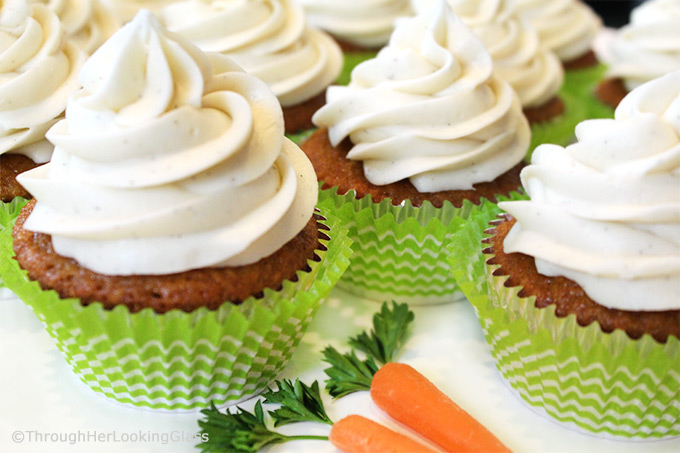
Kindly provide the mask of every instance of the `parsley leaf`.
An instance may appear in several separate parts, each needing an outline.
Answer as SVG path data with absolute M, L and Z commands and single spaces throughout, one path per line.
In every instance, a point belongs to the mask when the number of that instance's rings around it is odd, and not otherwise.
M 286 442 L 292 440 L 304 439 L 327 440 L 327 436 L 288 436 L 269 430 L 266 426 L 261 401 L 257 401 L 253 413 L 237 407 L 235 412 L 222 413 L 212 404 L 211 408 L 200 411 L 206 418 L 197 422 L 201 428 L 201 433 L 207 437 L 207 441 L 197 445 L 203 453 L 212 452 L 223 452 L 254 453 L 268 445 Z
M 375 361 L 370 357 L 363 361 L 358 358 L 353 350 L 348 353 L 344 354 L 339 353 L 335 348 L 328 346 L 323 350 L 324 360 L 332 366 L 328 367 L 324 371 L 330 379 L 326 379 L 326 389 L 336 399 L 357 391 L 370 390 L 370 386 L 372 378 L 379 368 Z
M 388 306 L 387 302 L 384 302 L 380 311 L 373 316 L 373 328 L 369 334 L 363 332 L 356 337 L 350 338 L 349 343 L 351 346 L 368 354 L 381 364 L 392 361 L 396 353 L 404 342 L 409 325 L 414 319 L 414 313 L 409 309 L 407 304 L 398 304 L 393 301 L 391 310 Z
M 272 417 L 275 421 L 274 425 L 275 427 L 291 423 L 307 421 L 324 423 L 332 425 L 333 423 L 326 413 L 321 398 L 318 381 L 315 381 L 310 387 L 303 383 L 297 378 L 293 384 L 290 380 L 284 380 L 276 382 L 278 390 L 271 390 L 262 394 L 266 403 L 276 403 L 281 404 L 280 408 L 269 412 Z

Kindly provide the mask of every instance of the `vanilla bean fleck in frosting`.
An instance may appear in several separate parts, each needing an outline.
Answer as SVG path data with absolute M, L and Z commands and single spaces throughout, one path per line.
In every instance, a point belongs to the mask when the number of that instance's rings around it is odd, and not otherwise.
M 343 62 L 342 52 L 336 42 L 327 34 L 307 25 L 303 9 L 297 2 L 290 0 L 225 0 L 208 2 L 203 0 L 187 0 L 174 3 L 161 10 L 159 16 L 166 27 L 188 39 L 204 51 L 219 52 L 229 56 L 247 72 L 265 81 L 272 89 L 284 107 L 300 104 L 323 92 L 339 76 Z
M 593 41 L 602 26 L 602 21 L 589 7 L 579 0 L 514 0 L 519 15 L 529 21 L 536 30 L 542 43 L 554 52 L 564 62 L 568 62 L 578 58 L 591 50 Z
M 622 79 L 626 89 L 630 91 L 643 83 L 659 77 L 667 73 L 680 69 L 680 0 L 652 0 L 644 3 L 633 10 L 629 24 L 619 29 L 598 56 L 608 66 L 606 77 Z
M 333 86 L 327 90 L 327 104 L 316 113 L 312 120 L 320 127 L 328 127 L 330 143 L 336 146 L 348 136 L 354 146 L 346 157 L 362 161 L 366 178 L 373 184 L 383 185 L 408 178 L 419 192 L 471 189 L 475 183 L 491 181 L 519 163 L 525 155 L 529 145 L 530 131 L 516 94 L 509 85 L 492 74 L 493 64 L 483 45 L 442 0 L 435 8 L 399 23 L 388 45 L 380 51 L 376 58 L 362 63 L 353 70 L 351 83 L 347 87 Z
M 321 29 L 346 42 L 369 49 L 381 47 L 387 43 L 394 28 L 395 20 L 404 17 L 411 17 L 413 13 L 409 0 L 299 0 L 305 10 L 310 24 Z
M 14 153 L 26 155 L 38 164 L 49 161 L 54 146 L 45 140 L 45 133 L 62 115 L 69 95 L 78 88 L 77 74 L 86 57 L 73 43 L 65 41 L 62 27 L 57 16 L 44 5 L 30 4 L 25 0 L 11 0 L 2 2 L 0 9 L 0 75 L 2 82 L 0 86 L 0 153 Z
M 541 107 L 556 96 L 563 82 L 564 72 L 561 62 L 553 52 L 541 45 L 538 35 L 532 27 L 516 15 L 513 0 L 448 0 L 449 7 L 459 16 L 475 35 L 479 37 L 492 57 L 495 72 L 500 78 L 508 82 L 518 94 L 523 108 Z M 426 7 L 430 7 L 437 0 L 416 0 L 413 5 L 417 11 L 424 11 Z
M 317 198 L 318 185 L 311 164 L 298 147 L 284 137 L 281 107 L 271 90 L 260 80 L 245 73 L 227 57 L 219 54 L 205 54 L 182 38 L 165 30 L 151 13 L 144 10 L 105 43 L 86 62 L 79 76 L 83 88 L 70 99 L 65 118 L 48 131 L 48 139 L 56 145 L 52 162 L 20 175 L 19 181 L 38 201 L 24 228 L 51 234 L 55 251 L 96 272 L 113 275 L 166 274 L 211 266 L 232 266 L 252 263 L 273 253 L 300 232 L 311 217 Z
M 541 145 L 534 152 L 531 165 L 522 170 L 522 183 L 532 200 L 499 203 L 500 207 L 514 216 L 517 221 L 503 243 L 506 253 L 519 252 L 535 257 L 538 272 L 548 276 L 565 276 L 578 283 L 595 302 L 610 308 L 635 311 L 646 311 L 680 309 L 680 128 L 680 70 L 642 85 L 628 94 L 616 109 L 615 119 L 586 120 L 576 127 L 577 143 L 564 148 L 554 145 Z

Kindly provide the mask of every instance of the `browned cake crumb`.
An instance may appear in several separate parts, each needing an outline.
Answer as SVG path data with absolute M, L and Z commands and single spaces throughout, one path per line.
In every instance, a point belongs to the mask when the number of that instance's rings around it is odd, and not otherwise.
M 490 182 L 474 184 L 474 189 L 468 190 L 456 190 L 426 193 L 419 192 L 407 179 L 381 186 L 371 184 L 364 175 L 362 162 L 345 158 L 352 146 L 350 140 L 345 140 L 336 148 L 329 143 L 327 128 L 322 128 L 316 132 L 300 146 L 310 159 L 315 169 L 318 179 L 323 181 L 323 188 L 326 189 L 337 186 L 339 194 L 344 194 L 351 190 L 355 190 L 359 199 L 369 194 L 375 203 L 391 197 L 393 205 L 397 205 L 406 200 L 410 200 L 413 206 L 421 206 L 424 201 L 428 200 L 436 207 L 441 207 L 445 201 L 449 201 L 456 207 L 462 206 L 464 200 L 469 200 L 478 205 L 482 198 L 494 200 L 497 195 L 508 195 L 520 187 L 519 173 L 524 164 L 520 163 L 509 171 Z
M 543 105 L 536 107 L 523 109 L 523 113 L 531 124 L 539 123 L 547 121 L 557 117 L 563 113 L 565 108 L 563 101 L 559 97 L 555 96 Z
M 595 95 L 599 100 L 615 109 L 618 105 L 628 93 L 621 78 L 612 78 L 604 80 L 597 85 L 595 89 Z
M 28 157 L 20 154 L 5 153 L 0 155 L 0 199 L 4 202 L 9 202 L 16 197 L 31 198 L 30 194 L 16 181 L 16 176 L 21 173 L 29 170 L 38 166 L 35 162 Z
M 325 104 L 326 96 L 326 90 L 300 104 L 288 107 L 283 107 L 283 112 L 285 127 L 285 133 L 290 134 L 313 128 L 314 126 L 311 120 L 313 114 Z
M 354 52 L 375 52 L 379 50 L 382 46 L 372 48 L 368 48 L 363 46 L 346 41 L 334 36 L 332 37 L 337 43 L 340 47 L 343 52 L 351 53 Z
M 492 245 L 483 252 L 496 255 L 489 259 L 487 263 L 500 265 L 500 269 L 495 271 L 494 275 L 510 275 L 504 286 L 518 286 L 523 288 L 519 293 L 520 297 L 536 296 L 535 306 L 540 309 L 553 304 L 557 307 L 555 312 L 558 317 L 564 317 L 575 313 L 578 324 L 585 327 L 595 321 L 599 323 L 603 332 L 609 333 L 616 329 L 622 329 L 634 340 L 647 333 L 661 343 L 665 343 L 669 335 L 680 337 L 680 310 L 660 311 L 626 311 L 608 308 L 593 301 L 576 282 L 564 277 L 548 277 L 537 272 L 534 258 L 521 253 L 504 254 L 503 241 L 516 219 L 506 214 L 505 221 L 492 222 L 496 225 L 495 235 L 484 241 Z
M 17 219 L 13 232 L 16 258 L 20 266 L 27 271 L 30 279 L 38 281 L 43 289 L 53 289 L 63 298 L 79 298 L 84 305 L 97 301 L 102 303 L 108 310 L 117 305 L 126 305 L 133 313 L 149 306 L 159 314 L 174 309 L 180 309 L 188 312 L 203 306 L 216 310 L 223 302 L 239 303 L 253 295 L 259 296 L 265 288 L 279 289 L 284 280 L 295 280 L 297 270 L 309 271 L 308 259 L 318 260 L 314 250 L 325 250 L 318 238 L 329 239 L 321 230 L 327 229 L 323 224 L 317 224 L 318 215 L 314 215 L 300 233 L 275 253 L 255 263 L 243 266 L 222 268 L 207 268 L 166 275 L 113 276 L 100 274 L 82 267 L 73 259 L 62 257 L 54 252 L 50 235 L 25 230 L 23 226 L 35 203 L 33 199 L 22 211 Z
M 583 69 L 591 67 L 596 66 L 599 62 L 594 51 L 590 50 L 585 54 L 581 56 L 567 62 L 563 62 L 563 66 L 565 70 L 574 70 Z

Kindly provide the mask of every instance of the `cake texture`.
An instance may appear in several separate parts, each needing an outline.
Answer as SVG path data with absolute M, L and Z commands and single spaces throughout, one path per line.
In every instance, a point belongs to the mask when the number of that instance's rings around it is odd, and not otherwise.
M 263 0 L 251 1 L 233 0 L 218 2 L 201 2 L 187 0 L 172 3 L 161 10 L 159 16 L 168 29 L 186 38 L 205 51 L 218 52 L 230 57 L 247 72 L 266 82 L 274 92 L 282 105 L 287 133 L 293 133 L 313 127 L 311 120 L 313 113 L 324 103 L 326 87 L 335 82 L 343 66 L 342 51 L 335 41 L 326 33 L 307 25 L 305 14 L 301 5 L 291 0 Z
M 482 199 L 509 196 L 517 187 L 516 172 L 526 153 L 529 141 L 529 128 L 517 96 L 509 85 L 492 74 L 493 63 L 482 44 L 443 1 L 437 7 L 398 24 L 388 44 L 375 58 L 362 63 L 353 70 L 350 85 L 329 87 L 326 104 L 312 118 L 321 129 L 302 145 L 324 185 L 320 199 L 331 200 L 350 226 L 350 236 L 355 243 L 351 266 L 340 284 L 350 291 L 381 300 L 391 298 L 418 303 L 453 301 L 458 294 L 442 252 L 442 246 L 458 221 L 462 221 Z
M 122 402 L 155 408 L 187 409 L 238 402 L 264 389 L 284 367 L 318 306 L 346 266 L 349 249 L 343 233 L 330 215 L 314 214 L 318 188 L 312 165 L 301 150 L 284 137 L 282 111 L 276 97 L 263 81 L 247 74 L 225 55 L 206 54 L 178 35 L 168 32 L 149 11 L 142 11 L 104 43 L 84 65 L 79 76 L 82 87 L 69 101 L 65 117 L 46 134 L 56 147 L 50 163 L 19 175 L 21 184 L 36 198 L 21 211 L 11 237 L 7 228 L 2 234 L 2 273 L 5 284 L 35 310 L 82 381 L 94 390 Z
M 614 120 L 586 120 L 576 128 L 577 143 L 565 148 L 549 145 L 540 146 L 520 177 L 530 199 L 500 203 L 475 219 L 480 225 L 492 223 L 484 241 L 489 247 L 467 245 L 483 238 L 479 229 L 470 228 L 455 235 L 449 248 L 452 262 L 467 261 L 467 266 L 452 268 L 461 287 L 474 306 L 499 369 L 514 391 L 532 406 L 558 420 L 599 435 L 638 439 L 674 437 L 680 434 L 680 303 L 677 296 L 680 279 L 680 208 L 678 168 L 675 156 L 680 142 L 680 72 L 675 72 L 637 87 L 618 106 Z M 507 212 L 500 221 L 494 218 L 501 210 Z

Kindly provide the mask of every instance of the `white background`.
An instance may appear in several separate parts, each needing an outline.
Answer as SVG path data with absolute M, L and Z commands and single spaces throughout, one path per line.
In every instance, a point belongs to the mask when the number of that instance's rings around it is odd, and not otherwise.
M 198 431 L 199 413 L 166 413 L 123 406 L 96 394 L 75 377 L 51 339 L 30 309 L 17 299 L 0 300 L 0 353 L 2 357 L 0 372 L 0 452 L 88 452 L 92 451 L 129 452 L 196 452 L 193 441 L 171 442 L 171 436 L 190 436 Z M 410 364 L 425 375 L 462 407 L 481 422 L 515 452 L 592 452 L 641 453 L 680 452 L 680 439 L 662 441 L 638 442 L 604 440 L 569 429 L 533 412 L 506 387 L 496 369 L 472 309 L 466 302 L 452 304 L 413 308 L 416 316 L 411 335 L 399 360 Z M 359 299 L 336 288 L 321 308 L 282 377 L 291 378 L 299 377 L 309 385 L 314 379 L 325 380 L 321 351 L 329 343 L 344 352 L 347 338 L 369 327 L 372 314 L 380 308 L 377 303 Z M 388 419 L 371 402 L 367 392 L 361 392 L 336 401 L 326 398 L 328 415 L 335 420 L 352 413 L 362 414 L 398 430 L 406 431 Z M 34 432 L 70 434 L 79 432 L 84 440 L 88 434 L 121 438 L 144 434 L 148 438 L 135 442 L 36 442 Z M 338 452 L 330 443 L 323 441 L 296 441 L 268 448 L 272 452 Z M 305 423 L 281 427 L 280 431 L 293 434 L 327 434 L 329 426 Z M 23 434 L 25 440 L 18 444 L 11 439 L 16 430 Z M 252 400 L 241 406 L 250 410 L 254 404 Z

